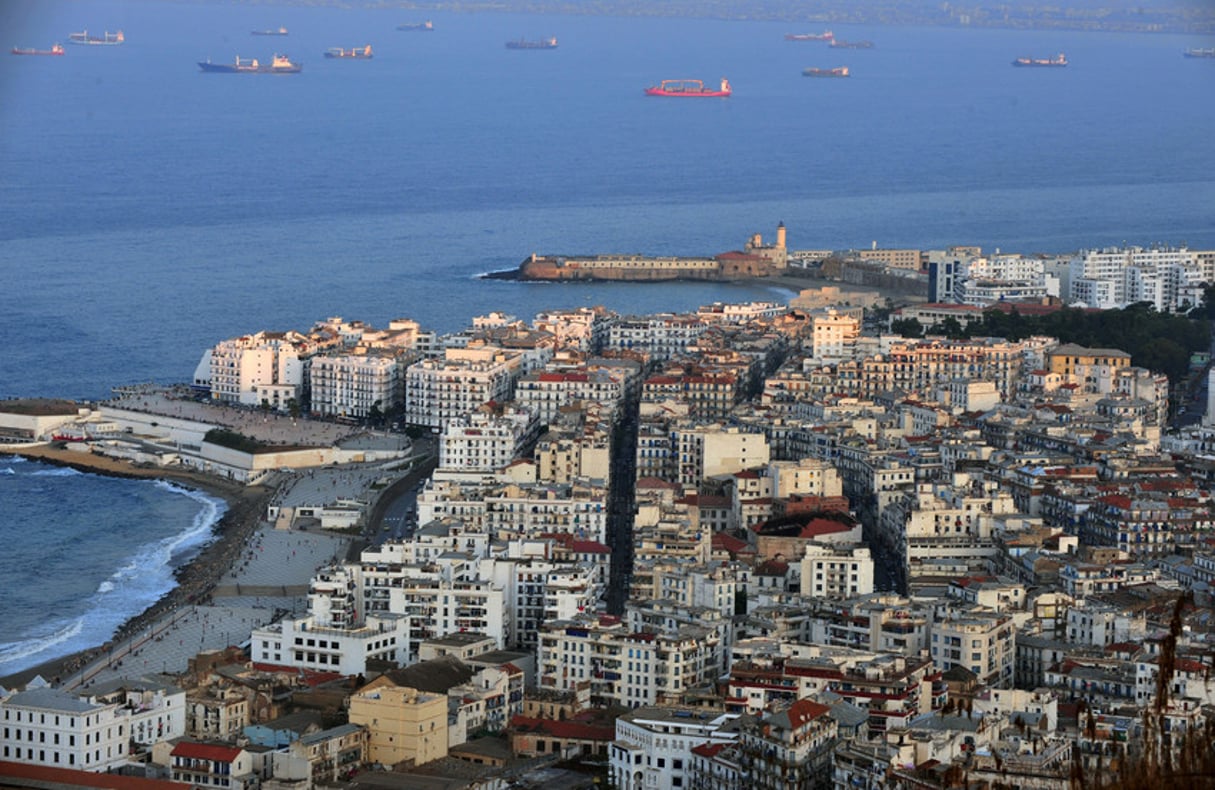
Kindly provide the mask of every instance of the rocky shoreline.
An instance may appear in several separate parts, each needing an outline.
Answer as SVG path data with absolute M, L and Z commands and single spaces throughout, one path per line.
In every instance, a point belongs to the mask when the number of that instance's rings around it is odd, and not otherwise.
M 50 660 L 31 668 L 0 678 L 0 687 L 22 686 L 38 674 L 50 681 L 67 679 L 106 653 L 110 645 L 129 639 L 152 627 L 156 622 L 183 607 L 208 601 L 211 592 L 223 575 L 235 565 L 244 547 L 261 523 L 273 490 L 258 486 L 249 487 L 189 470 L 142 466 L 100 456 L 47 446 L 0 449 L 0 453 L 19 455 L 30 460 L 106 476 L 141 479 L 159 479 L 202 491 L 225 500 L 227 508 L 214 529 L 215 537 L 190 562 L 175 570 L 177 585 L 146 610 L 125 622 L 114 634 L 108 643 L 71 655 Z

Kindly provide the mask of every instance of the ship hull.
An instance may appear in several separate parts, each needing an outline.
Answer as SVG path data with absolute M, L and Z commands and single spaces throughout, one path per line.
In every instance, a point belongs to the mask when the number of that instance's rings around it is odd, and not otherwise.
M 206 62 L 198 62 L 200 69 L 205 73 L 240 74 L 293 74 L 302 72 L 302 66 L 297 64 L 290 67 L 274 67 L 269 65 L 249 66 L 238 66 L 231 64 L 226 64 Z
M 23 48 L 18 48 L 14 47 L 11 51 L 11 54 L 25 56 L 61 56 L 65 54 L 62 48 L 50 50 L 42 50 Z
M 672 91 L 651 87 L 644 90 L 645 95 L 650 96 L 681 98 L 718 98 L 729 97 L 732 93 L 729 91 L 709 90 L 703 91 Z

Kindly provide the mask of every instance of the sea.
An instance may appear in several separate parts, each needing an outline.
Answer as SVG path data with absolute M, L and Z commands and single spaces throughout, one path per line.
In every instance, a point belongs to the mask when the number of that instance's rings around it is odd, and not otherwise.
M 188 382 L 205 348 L 224 338 L 264 329 L 304 329 L 336 315 L 380 325 L 402 316 L 447 333 L 495 309 L 529 320 L 540 310 L 601 304 L 625 314 L 689 309 L 716 301 L 781 300 L 790 293 L 761 285 L 532 284 L 479 278 L 537 253 L 711 254 L 741 247 L 754 232 L 769 238 L 783 220 L 792 249 L 979 245 L 988 251 L 1057 252 L 1125 244 L 1215 246 L 1215 61 L 1182 58 L 1184 49 L 1215 44 L 1197 36 L 991 29 L 833 26 L 837 38 L 874 41 L 873 50 L 830 49 L 824 43 L 784 41 L 786 32 L 820 32 L 825 25 L 703 19 L 421 11 L 372 3 L 340 5 L 10 0 L 0 5 L 4 45 L 41 48 L 64 42 L 65 56 L 0 58 L 0 396 L 101 399 L 119 384 Z M 171 570 L 207 539 L 221 503 L 158 483 L 106 479 L 0 458 L 0 675 L 108 639 L 116 626 L 172 587 Z M 304 66 L 297 75 L 204 75 L 197 62 L 270 57 L 278 51 Z M 735 88 L 730 99 L 661 99 L 642 92 L 663 79 L 722 79 Z M 124 31 L 121 47 L 71 46 L 69 32 Z M 1063 54 L 1067 68 L 1012 68 L 1012 59 Z M 372 60 L 327 60 L 326 49 L 369 45 Z M 556 50 L 507 50 L 507 40 L 558 37 Z M 802 68 L 849 66 L 848 79 L 805 79 Z M 401 32 L 395 26 L 430 19 L 433 32 Z M 283 25 L 288 36 L 252 36 Z

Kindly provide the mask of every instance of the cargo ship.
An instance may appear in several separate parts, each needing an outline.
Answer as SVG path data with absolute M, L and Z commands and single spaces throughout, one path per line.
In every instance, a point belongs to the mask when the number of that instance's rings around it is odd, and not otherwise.
M 1068 65 L 1068 61 L 1063 53 L 1051 58 L 1035 58 L 1023 57 L 1015 59 L 1012 64 L 1018 67 L 1063 67 Z
M 834 48 L 861 49 L 871 49 L 875 46 L 873 42 L 868 40 L 854 41 L 847 41 L 838 39 L 834 39 L 829 43 L 829 47 Z
M 553 49 L 557 48 L 558 44 L 557 38 L 554 36 L 549 38 L 536 41 L 521 39 L 506 42 L 505 46 L 509 49 Z
M 802 71 L 803 76 L 812 77 L 841 78 L 845 78 L 850 76 L 850 71 L 848 67 L 837 67 L 833 68 L 807 68 Z
M 264 36 L 286 36 L 289 34 L 287 28 L 283 27 L 277 29 L 257 30 L 251 31 L 251 35 Z
M 73 33 L 69 34 L 69 42 L 73 44 L 101 46 L 102 45 L 119 45 L 125 42 L 124 33 L 120 30 L 115 33 L 104 32 L 102 36 L 91 36 L 86 30 L 79 33 Z
M 785 34 L 784 38 L 788 41 L 832 41 L 834 38 L 833 32 L 828 30 L 821 33 Z
M 41 50 L 33 48 L 21 48 L 15 47 L 11 49 L 11 54 L 15 55 L 38 56 L 61 56 L 65 54 L 64 48 L 60 43 L 55 43 L 50 50 Z
M 722 78 L 719 88 L 706 88 L 702 80 L 695 79 L 681 80 L 664 80 L 657 86 L 652 86 L 644 89 L 644 93 L 649 96 L 672 97 L 729 97 L 733 91 L 727 78 Z
M 298 73 L 303 69 L 300 64 L 292 63 L 286 55 L 275 54 L 270 64 L 261 63 L 258 59 L 242 59 L 238 55 L 233 63 L 213 63 L 209 61 L 197 63 L 204 73 L 274 73 L 283 74 Z
M 1187 50 L 1183 53 L 1186 58 L 1215 58 L 1215 48 L 1192 48 Z
M 373 55 L 371 44 L 361 48 L 353 48 L 349 49 L 337 48 L 330 48 L 324 53 L 324 57 L 332 59 L 371 59 Z
M 428 20 L 428 21 L 417 23 L 409 23 L 398 25 L 396 29 L 399 31 L 413 31 L 426 32 L 433 31 L 434 27 L 432 22 Z

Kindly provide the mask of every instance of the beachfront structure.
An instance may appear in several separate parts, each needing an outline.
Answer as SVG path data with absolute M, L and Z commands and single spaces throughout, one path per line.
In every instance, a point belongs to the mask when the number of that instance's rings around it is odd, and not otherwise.
M 744 324 L 759 320 L 772 319 L 789 312 L 787 305 L 777 302 L 763 302 L 756 301 L 743 303 L 727 303 L 717 302 L 699 307 L 697 312 L 697 316 L 711 323 Z
M 610 746 L 609 769 L 613 786 L 625 790 L 672 790 L 694 787 L 690 777 L 693 749 L 705 745 L 728 745 L 736 743 L 739 736 L 738 723 L 739 715 L 679 707 L 653 707 L 645 706 L 626 713 L 616 719 L 616 739 Z
M 260 664 L 334 673 L 353 676 L 364 673 L 368 659 L 377 659 L 400 663 L 405 660 L 410 621 L 405 615 L 388 612 L 375 612 L 359 620 L 360 625 L 335 626 L 316 613 L 299 618 L 288 618 L 252 631 L 250 649 L 253 662 Z
M 452 420 L 444 427 L 439 443 L 439 468 L 445 472 L 496 472 L 505 468 L 536 438 L 539 426 L 532 412 L 508 407 L 500 410 L 484 408 Z
M 402 405 L 404 394 L 404 372 L 406 365 L 413 357 L 393 351 L 369 352 L 364 348 L 350 353 L 332 353 L 314 357 L 309 365 L 310 409 L 315 415 L 351 419 L 366 419 L 375 409 L 381 414 L 386 414 Z
M 130 743 L 148 744 L 185 735 L 185 692 L 170 686 L 120 683 L 107 684 L 103 691 L 81 695 L 32 683 L 24 691 L 12 692 L 0 699 L 0 759 L 19 763 L 102 772 L 128 763 Z
M 454 420 L 467 416 L 487 403 L 507 401 L 512 397 L 515 379 L 523 360 L 523 354 L 492 347 L 447 349 L 443 359 L 428 359 L 413 364 L 406 370 L 405 403 L 405 419 L 409 424 L 441 429 Z
M 267 406 L 284 412 L 292 400 L 298 402 L 305 379 L 305 360 L 320 349 L 314 339 L 295 331 L 283 332 L 260 332 L 222 341 L 204 353 L 195 373 L 195 387 L 208 390 L 212 401 L 250 406 Z

